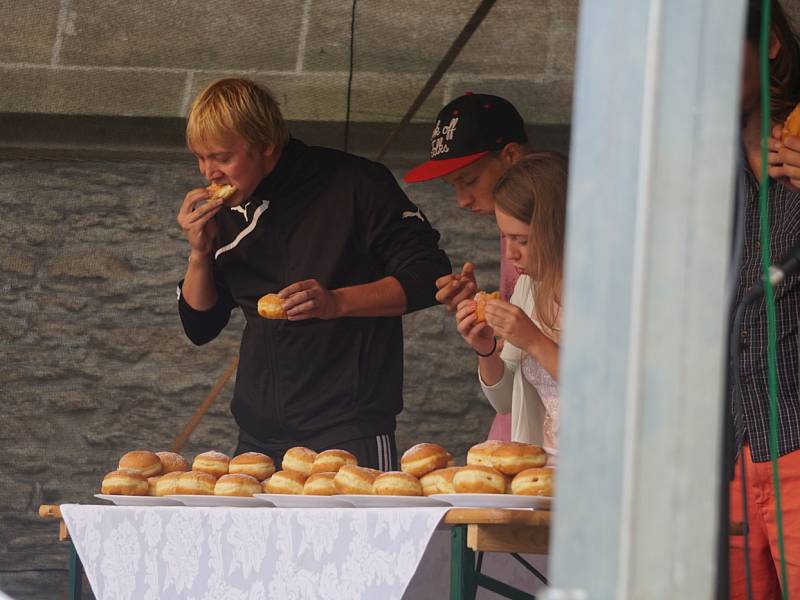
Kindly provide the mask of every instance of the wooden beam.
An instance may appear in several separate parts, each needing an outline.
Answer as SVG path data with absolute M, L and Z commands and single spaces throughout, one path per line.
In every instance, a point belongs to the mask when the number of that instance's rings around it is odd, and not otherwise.
M 448 511 L 444 518 L 444 522 L 451 525 L 464 524 L 499 524 L 523 526 L 550 526 L 550 511 L 518 509 L 476 508 L 453 508 Z
M 61 519 L 62 517 L 60 507 L 59 505 L 40 505 L 38 512 L 39 516 L 43 518 Z
M 549 526 L 542 525 L 538 526 L 497 525 L 468 525 L 467 542 L 468 547 L 476 551 L 516 553 L 548 554 L 549 544 Z
M 228 380 L 233 375 L 238 365 L 239 357 L 237 353 L 232 358 L 227 368 L 217 381 L 205 399 L 198 407 L 193 415 L 173 442 L 171 446 L 170 451 L 175 453 L 180 452 L 194 430 L 201 421 L 205 414 L 219 394 Z

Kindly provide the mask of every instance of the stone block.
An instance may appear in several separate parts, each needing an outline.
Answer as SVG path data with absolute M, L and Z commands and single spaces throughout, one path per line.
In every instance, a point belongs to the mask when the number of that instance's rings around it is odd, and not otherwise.
M 427 81 L 428 76 L 403 73 L 379 72 L 354 72 L 351 98 L 351 120 L 355 121 L 399 123 Z M 416 113 L 411 123 L 432 123 L 443 104 L 443 88 L 441 82 L 431 93 Z
M 470 14 L 469 7 L 453 6 L 453 11 L 448 13 L 447 18 L 441 18 L 441 12 L 434 3 L 417 0 L 404 3 L 403 18 L 398 18 L 397 5 L 387 0 L 378 0 L 358 5 L 355 20 L 354 67 L 358 71 L 386 72 L 387 63 L 392 65 L 391 71 L 409 73 L 431 73 Z M 345 3 L 317 2 L 312 7 L 304 65 L 305 70 L 339 71 L 346 72 L 349 68 L 351 6 Z M 435 22 L 440 26 L 434 28 L 429 25 Z
M 20 247 L 8 246 L 4 245 L 0 254 L 0 271 L 13 274 L 18 276 L 31 277 L 35 274 L 35 261 L 30 252 Z
M 575 66 L 578 21 L 579 9 L 578 2 L 564 2 L 560 0 L 550 0 L 550 10 L 552 14 L 552 25 L 547 33 L 548 39 L 548 62 L 546 74 L 557 76 L 568 76 L 574 74 Z
M 92 248 L 87 245 L 83 250 L 66 250 L 61 256 L 55 257 L 48 267 L 48 277 L 54 281 L 60 278 L 68 279 L 73 278 L 88 280 L 96 279 L 119 283 L 131 274 L 130 267 L 120 258 L 104 252 L 99 248 Z M 111 282 L 111 287 L 116 285 Z
M 183 97 L 186 76 L 182 73 L 157 71 L 95 69 L 64 69 L 45 67 L 0 65 L 0 81 L 7 92 L 0 97 L 0 112 L 112 115 L 131 116 L 175 116 L 179 114 Z
M 48 408 L 55 413 L 90 413 L 100 408 L 103 404 L 103 399 L 98 397 L 92 386 L 87 383 L 85 385 L 71 388 L 64 386 L 64 389 L 52 394 L 48 399 Z
M 6 316 L 0 323 L 0 338 L 7 340 L 18 340 L 26 335 L 26 331 L 29 325 L 27 319 L 9 316 Z
M 57 526 L 53 527 L 51 522 L 51 539 L 47 547 L 51 547 L 54 549 L 48 552 L 49 562 L 59 566 L 39 569 L 22 564 L 15 556 L 14 564 L 20 566 L 13 572 L 0 572 L 0 589 L 12 598 L 55 598 L 60 593 L 67 589 L 68 583 L 66 550 L 58 552 L 58 535 Z M 91 598 L 91 591 L 86 591 L 85 598 Z M 57 552 L 64 555 L 59 557 L 53 556 Z M 84 582 L 84 590 L 89 587 Z M 1 561 L 5 564 L 12 564 L 6 561 Z
M 60 0 L 31 0 L 23 2 L 0 2 L 0 23 L 6 24 L 0 43 L 0 56 L 3 62 L 14 63 L 37 63 L 50 64 L 58 25 Z
M 89 65 L 119 67 L 137 67 L 177 69 L 276 70 L 294 69 L 301 27 L 302 3 L 277 0 L 237 0 L 233 5 L 183 0 L 157 3 L 144 8 L 140 5 L 122 0 L 71 0 L 69 21 L 61 52 L 61 63 L 67 65 Z
M 24 237 L 26 243 L 33 246 L 41 246 L 50 240 L 48 228 L 36 223 L 25 224 L 22 230 Z
M 533 77 L 547 69 L 551 38 L 550 32 L 553 25 L 551 2 L 497 2 L 449 70 L 454 73 L 467 73 L 479 76 L 508 75 Z
M 432 73 L 473 13 L 474 4 L 451 3 L 446 11 L 441 11 L 441 5 L 423 0 L 413 0 L 402 4 L 402 11 L 398 12 L 398 5 L 388 0 L 375 0 L 358 5 L 355 22 L 354 67 L 359 72 L 385 73 L 389 64 L 392 72 L 423 75 L 423 80 Z M 546 34 L 551 22 L 550 11 L 544 2 L 504 2 L 493 7 L 450 70 L 476 74 L 533 72 L 545 68 L 548 38 Z M 306 70 L 348 71 L 349 66 L 351 10 L 349 5 L 338 3 L 313 3 L 304 63 Z

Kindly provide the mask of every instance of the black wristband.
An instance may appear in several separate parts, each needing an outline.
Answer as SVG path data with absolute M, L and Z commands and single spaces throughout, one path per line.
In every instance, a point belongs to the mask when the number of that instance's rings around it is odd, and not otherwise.
M 475 353 L 480 357 L 486 358 L 494 354 L 497 348 L 497 338 L 493 338 L 493 346 L 489 353 L 485 354 L 483 354 L 475 350 Z

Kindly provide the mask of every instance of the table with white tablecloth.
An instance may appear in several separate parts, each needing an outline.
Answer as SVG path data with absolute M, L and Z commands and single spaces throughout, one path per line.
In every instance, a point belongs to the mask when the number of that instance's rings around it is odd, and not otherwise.
M 379 508 L 270 508 L 61 505 L 63 518 L 95 596 L 100 599 L 137 600 L 180 598 L 227 600 L 295 599 L 300 600 L 423 598 L 448 598 L 450 581 L 450 529 L 441 522 L 449 507 Z M 487 554 L 482 570 L 519 588 L 534 591 L 542 585 L 506 554 Z M 534 556 L 532 561 L 542 571 L 546 566 L 546 556 Z M 500 598 L 488 590 L 480 590 L 478 598 Z

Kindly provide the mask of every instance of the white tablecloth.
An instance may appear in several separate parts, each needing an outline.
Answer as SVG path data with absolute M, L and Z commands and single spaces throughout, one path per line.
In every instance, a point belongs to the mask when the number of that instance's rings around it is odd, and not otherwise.
M 449 530 L 436 529 L 448 508 L 324 509 L 145 507 L 62 505 L 62 514 L 95 595 L 100 600 L 143 600 L 171 598 L 190 598 L 200 600 L 327 600 L 340 599 L 447 598 L 449 586 Z M 514 585 L 536 590 L 539 586 L 530 574 L 503 557 L 488 555 L 483 571 Z M 479 598 L 499 597 L 484 590 Z M 545 567 L 540 559 L 536 568 Z

